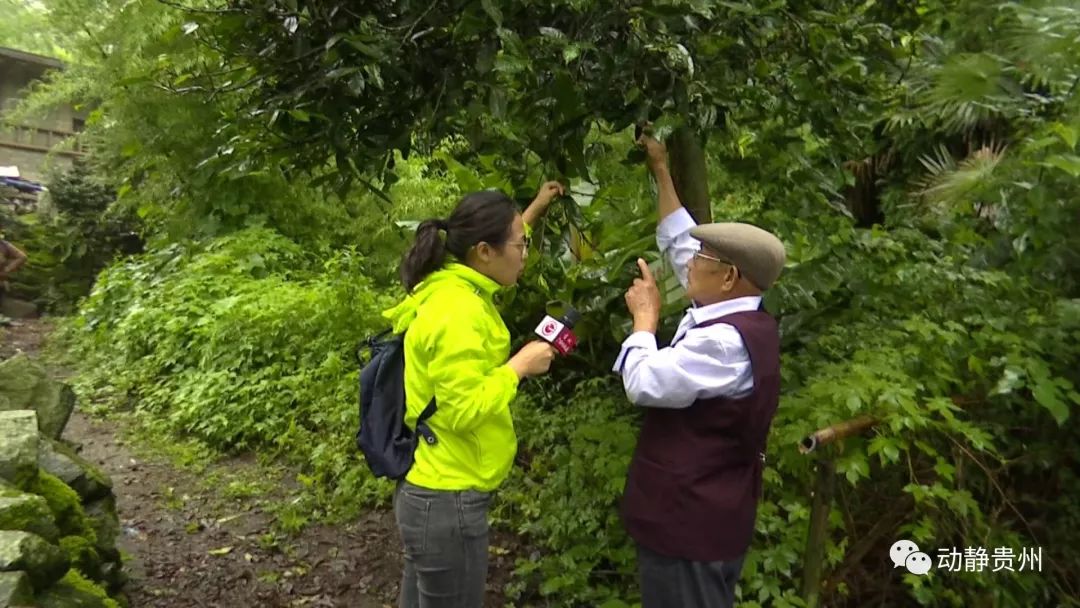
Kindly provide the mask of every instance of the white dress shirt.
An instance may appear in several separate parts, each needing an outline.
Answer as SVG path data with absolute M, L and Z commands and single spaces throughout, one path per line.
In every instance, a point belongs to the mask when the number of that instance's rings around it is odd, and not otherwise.
M 761 297 L 754 296 L 738 298 L 701 307 L 693 306 L 687 310 L 669 347 L 659 349 L 654 334 L 646 331 L 633 332 L 623 343 L 612 371 L 621 373 L 627 397 L 634 403 L 641 406 L 679 409 L 688 407 L 698 400 L 723 396 L 738 398 L 749 394 L 754 389 L 749 354 L 741 336 L 734 326 L 724 323 L 699 328 L 705 322 L 738 312 L 759 310 Z M 687 286 L 687 264 L 701 244 L 688 233 L 697 224 L 683 207 L 660 221 L 657 231 L 657 242 L 660 250 L 668 259 L 683 287 Z

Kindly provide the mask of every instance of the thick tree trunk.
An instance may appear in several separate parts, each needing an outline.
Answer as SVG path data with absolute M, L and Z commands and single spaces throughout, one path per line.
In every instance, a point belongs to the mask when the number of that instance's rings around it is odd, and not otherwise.
M 713 222 L 708 195 L 707 171 L 703 146 L 697 134 L 687 127 L 680 127 L 667 139 L 672 176 L 676 190 L 681 202 L 698 224 Z

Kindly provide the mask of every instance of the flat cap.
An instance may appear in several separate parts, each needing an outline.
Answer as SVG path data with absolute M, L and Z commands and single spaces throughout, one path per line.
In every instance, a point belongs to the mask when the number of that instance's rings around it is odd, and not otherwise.
M 749 280 L 760 289 L 764 291 L 771 287 L 781 273 L 786 257 L 784 245 L 775 235 L 761 228 L 745 223 L 711 223 L 697 226 L 690 230 L 691 236 L 715 250 L 719 257 L 731 263 Z

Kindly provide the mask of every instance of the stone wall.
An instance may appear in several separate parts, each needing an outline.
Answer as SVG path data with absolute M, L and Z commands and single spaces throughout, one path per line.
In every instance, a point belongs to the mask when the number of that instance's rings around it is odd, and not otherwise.
M 55 608 L 118 608 L 127 604 L 121 591 L 126 581 L 116 541 L 120 529 L 111 482 L 101 470 L 83 459 L 60 438 L 76 400 L 70 388 L 49 378 L 43 369 L 23 355 L 0 362 L 0 606 Z

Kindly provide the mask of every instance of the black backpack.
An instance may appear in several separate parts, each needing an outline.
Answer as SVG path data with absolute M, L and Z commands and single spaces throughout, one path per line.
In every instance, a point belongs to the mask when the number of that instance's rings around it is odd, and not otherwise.
M 362 342 L 356 351 L 361 367 L 359 378 L 359 401 L 360 423 L 356 438 L 357 444 L 374 476 L 398 480 L 404 477 L 412 466 L 418 435 L 432 446 L 438 442 L 426 422 L 437 410 L 434 396 L 419 416 L 415 431 L 405 425 L 404 354 L 404 334 L 387 336 L 391 330 L 387 330 Z M 361 351 L 365 346 L 370 349 L 371 359 L 364 365 Z

